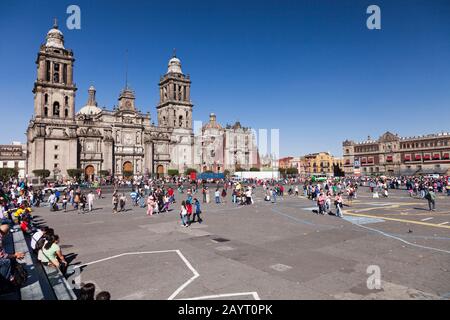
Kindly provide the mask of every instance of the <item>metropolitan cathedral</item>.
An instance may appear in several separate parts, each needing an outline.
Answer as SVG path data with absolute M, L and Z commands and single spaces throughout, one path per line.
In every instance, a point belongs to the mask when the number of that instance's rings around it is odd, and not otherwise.
M 41 46 L 37 56 L 37 78 L 34 84 L 34 115 L 27 128 L 27 173 L 31 178 L 34 170 L 47 169 L 56 177 L 67 177 L 67 169 L 82 169 L 87 179 L 92 179 L 102 171 L 114 176 L 122 176 L 124 172 L 132 172 L 136 175 L 166 175 L 169 169 L 178 170 L 181 174 L 188 168 L 195 168 L 199 171 L 208 170 L 219 172 L 237 167 L 250 168 L 258 159 L 253 133 L 250 129 L 235 125 L 230 132 L 222 132 L 222 145 L 215 145 L 208 150 L 209 137 L 199 138 L 194 137 L 192 114 L 193 105 L 190 96 L 191 77 L 182 73 L 180 60 L 174 55 L 169 61 L 167 72 L 160 78 L 159 85 L 160 100 L 157 106 L 158 126 L 151 122 L 150 113 L 143 114 L 135 104 L 135 93 L 127 85 L 120 93 L 117 106 L 110 110 L 99 107 L 96 98 L 96 90 L 92 85 L 88 90 L 88 101 L 77 113 L 75 109 L 75 99 L 77 88 L 73 81 L 74 67 L 74 56 L 73 51 L 65 48 L 63 35 L 56 24 L 47 34 L 46 43 Z M 200 135 L 204 135 L 212 127 L 217 127 L 214 116 L 209 119 L 215 123 L 203 125 Z M 224 137 L 232 135 L 231 143 Z M 215 156 L 217 148 L 219 157 Z

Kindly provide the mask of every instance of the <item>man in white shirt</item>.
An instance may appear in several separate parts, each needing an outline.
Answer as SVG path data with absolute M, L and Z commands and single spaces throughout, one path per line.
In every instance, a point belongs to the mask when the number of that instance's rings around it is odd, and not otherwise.
M 95 196 L 91 190 L 87 197 L 89 211 L 92 211 L 94 202 Z
M 51 194 L 49 197 L 48 201 L 50 205 L 50 211 L 54 211 L 54 207 L 56 203 L 56 196 L 52 191 Z

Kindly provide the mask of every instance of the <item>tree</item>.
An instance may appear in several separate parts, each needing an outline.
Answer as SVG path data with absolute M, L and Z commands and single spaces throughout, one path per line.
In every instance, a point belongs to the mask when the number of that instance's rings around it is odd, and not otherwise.
M 193 168 L 187 168 L 185 172 L 185 175 L 189 175 L 194 172 L 195 173 L 197 173 L 197 170 Z
M 296 168 L 287 168 L 286 170 L 286 174 L 290 175 L 294 175 L 298 174 L 298 169 Z
M 241 165 L 236 165 L 235 170 L 235 172 L 240 172 L 244 171 L 242 167 L 239 166 Z
M 100 169 L 99 174 L 101 177 L 106 177 L 110 175 L 110 172 L 107 170 L 101 170 Z
M 127 178 L 128 178 L 134 175 L 134 172 L 132 171 L 123 171 L 123 176 Z
M 168 175 L 171 176 L 178 176 L 179 174 L 179 170 L 177 169 L 168 169 Z
M 46 169 L 37 169 L 32 171 L 35 176 L 40 177 L 44 179 L 50 176 L 50 171 Z
M 256 167 L 252 167 L 251 169 L 250 167 L 250 171 L 255 172 L 259 172 L 260 170 L 260 169 Z
M 224 176 L 226 177 L 230 175 L 230 171 L 227 169 L 225 170 L 224 171 Z
M 67 169 L 67 174 L 72 178 L 79 179 L 81 175 L 82 175 L 84 171 L 81 169 Z
M 13 177 L 17 177 L 18 175 L 18 170 L 14 168 L 0 168 L 0 180 L 3 181 L 7 181 L 11 178 Z

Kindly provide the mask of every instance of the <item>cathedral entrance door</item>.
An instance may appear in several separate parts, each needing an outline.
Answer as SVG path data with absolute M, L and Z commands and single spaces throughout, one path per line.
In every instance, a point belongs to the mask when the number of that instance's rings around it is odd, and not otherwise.
M 158 179 L 164 176 L 164 166 L 162 165 L 158 165 L 157 168 L 157 177 Z
M 88 165 L 85 169 L 85 180 L 89 181 L 93 181 L 94 179 L 95 170 L 94 166 L 90 165 Z

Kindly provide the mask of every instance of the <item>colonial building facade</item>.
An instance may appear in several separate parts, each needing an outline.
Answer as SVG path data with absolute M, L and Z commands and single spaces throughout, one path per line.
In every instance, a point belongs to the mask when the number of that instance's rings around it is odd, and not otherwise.
M 347 140 L 343 142 L 344 166 L 345 175 L 420 175 L 433 174 L 450 175 L 450 133 L 445 133 L 432 134 L 414 137 L 400 137 L 396 134 L 385 132 L 378 140 L 374 140 L 369 137 L 366 141 L 360 142 L 356 142 Z
M 67 169 L 83 169 L 86 179 L 92 179 L 102 171 L 117 176 L 123 176 L 125 172 L 132 172 L 136 175 L 162 175 L 167 174 L 168 169 L 176 169 L 182 172 L 189 166 L 202 170 L 201 161 L 196 162 L 194 158 L 194 137 L 192 125 L 192 112 L 193 106 L 190 95 L 191 78 L 182 72 L 180 60 L 174 56 L 169 60 L 167 73 L 160 78 L 159 87 L 160 98 L 157 108 L 158 125 L 153 124 L 149 113 L 142 113 L 135 104 L 135 92 L 126 85 L 118 97 L 118 105 L 111 110 L 99 107 L 96 98 L 96 90 L 92 85 L 88 91 L 88 101 L 77 113 L 75 109 L 75 97 L 77 88 L 73 80 L 75 59 L 72 50 L 66 49 L 64 43 L 64 37 L 56 24 L 47 34 L 46 41 L 40 48 L 37 57 L 37 78 L 34 84 L 34 115 L 27 128 L 27 173 L 32 177 L 34 170 L 45 169 L 50 170 L 55 177 L 67 177 Z
M 222 127 L 217 121 L 215 113 L 211 113 L 209 122 L 202 126 L 201 130 L 195 137 L 196 141 L 195 145 L 196 163 L 200 163 L 201 171 L 223 172 L 225 170 L 232 172 L 238 169 L 248 170 L 253 167 L 260 167 L 254 132 L 250 128 L 242 127 L 240 122 Z
M 26 145 L 19 142 L 13 142 L 12 144 L 6 145 L 0 145 L 0 168 L 7 168 L 16 169 L 18 174 L 18 178 L 25 178 L 26 172 Z

